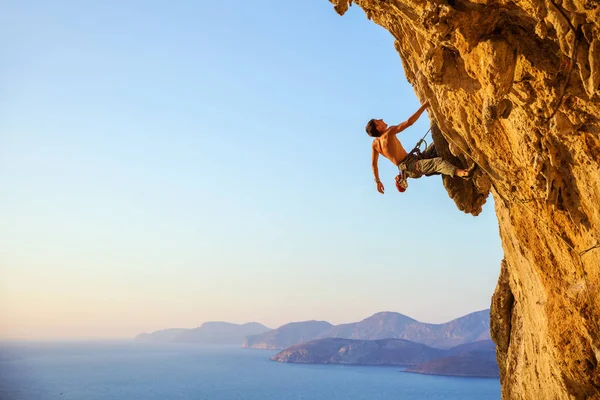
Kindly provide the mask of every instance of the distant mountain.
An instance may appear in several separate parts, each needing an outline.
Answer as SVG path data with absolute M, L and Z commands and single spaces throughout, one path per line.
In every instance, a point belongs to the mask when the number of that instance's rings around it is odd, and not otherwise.
M 255 335 L 269 331 L 270 329 L 263 325 L 255 322 L 248 323 L 240 325 L 226 322 L 206 322 L 197 328 L 189 329 L 169 329 L 157 331 L 149 334 L 145 333 L 136 336 L 135 340 L 148 342 L 169 343 L 192 343 L 216 345 L 241 345 L 246 335 Z
M 423 324 L 411 318 L 399 313 L 391 312 L 379 312 L 359 322 L 337 325 L 319 335 L 318 339 L 328 337 L 369 340 L 373 340 L 391 338 L 399 338 L 407 328 L 415 324 L 420 325 Z
M 405 372 L 439 375 L 480 377 L 499 377 L 499 371 L 495 356 L 495 344 L 490 340 L 475 342 L 444 350 L 401 339 L 362 340 L 331 338 L 324 338 L 289 347 L 271 358 L 270 360 L 287 363 L 320 364 L 375 365 L 389 365 L 408 366 Z
M 397 339 L 403 339 L 437 348 L 449 348 L 466 343 L 482 340 L 490 339 L 489 309 L 475 312 L 443 324 L 430 324 L 420 322 L 402 314 L 391 312 L 381 312 L 355 323 L 351 323 L 334 326 L 326 322 L 312 321 L 288 324 L 257 337 L 248 337 L 242 347 L 269 349 L 283 349 L 295 344 L 304 343 L 315 339 L 332 338 L 338 338 L 362 340 L 375 340 L 392 338 Z
M 135 340 L 139 341 L 154 342 L 168 342 L 173 341 L 173 339 L 183 332 L 187 330 L 183 328 L 172 328 L 148 333 L 142 333 L 136 336 Z
M 447 350 L 449 356 L 438 359 L 425 362 L 418 365 L 407 368 L 404 372 L 436 375 L 457 376 L 484 377 L 494 378 L 499 377 L 499 369 L 497 364 L 494 343 L 490 340 L 478 341 L 480 342 L 471 343 Z
M 475 312 L 443 324 L 433 324 L 423 323 L 401 314 L 393 312 L 381 312 L 356 323 L 339 325 L 320 334 L 317 338 L 334 337 L 367 340 L 374 340 L 388 338 L 394 338 L 403 339 L 437 348 L 450 348 L 461 344 L 490 338 L 489 310 Z
M 242 347 L 265 349 L 283 349 L 296 344 L 306 342 L 313 339 L 323 332 L 333 327 L 333 325 L 324 321 L 304 321 L 286 324 L 274 330 L 254 336 L 247 336 L 243 342 Z
M 444 350 L 436 349 L 421 344 L 399 339 L 367 340 L 341 339 L 337 338 L 327 338 L 312 341 L 287 348 L 270 359 L 274 361 L 290 363 L 330 364 L 377 365 L 396 365 L 400 366 L 415 365 L 441 357 L 445 354 Z

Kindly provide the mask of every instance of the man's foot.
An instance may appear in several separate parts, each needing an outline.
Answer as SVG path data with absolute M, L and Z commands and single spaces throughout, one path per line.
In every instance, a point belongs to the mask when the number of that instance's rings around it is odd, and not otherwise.
M 469 172 L 471 171 L 463 169 L 459 169 L 457 168 L 455 172 L 455 176 L 463 178 L 468 178 L 470 177 Z
M 455 172 L 455 176 L 460 177 L 464 179 L 470 179 L 473 177 L 474 173 L 477 168 L 477 164 L 474 164 L 471 168 L 467 169 L 461 169 L 457 168 Z

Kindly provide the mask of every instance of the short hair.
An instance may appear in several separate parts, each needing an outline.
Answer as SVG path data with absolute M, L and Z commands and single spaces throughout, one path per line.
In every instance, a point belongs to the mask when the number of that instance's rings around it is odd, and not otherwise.
M 370 119 L 366 126 L 366 131 L 369 136 L 374 137 L 379 137 L 381 134 L 377 127 L 375 119 Z

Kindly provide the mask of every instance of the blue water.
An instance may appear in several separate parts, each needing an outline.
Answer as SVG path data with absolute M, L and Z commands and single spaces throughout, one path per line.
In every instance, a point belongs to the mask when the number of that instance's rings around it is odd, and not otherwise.
M 500 399 L 499 380 L 491 379 L 439 377 L 402 373 L 398 367 L 372 367 L 281 364 L 269 361 L 274 351 L 250 350 L 233 347 L 204 347 L 185 345 L 154 345 L 130 342 L 68 343 L 13 343 L 0 343 L 0 400 L 124 400 L 130 399 L 151 400 L 209 400 L 285 400 L 289 399 L 332 400 L 387 399 L 402 400 L 430 399 L 441 400 Z

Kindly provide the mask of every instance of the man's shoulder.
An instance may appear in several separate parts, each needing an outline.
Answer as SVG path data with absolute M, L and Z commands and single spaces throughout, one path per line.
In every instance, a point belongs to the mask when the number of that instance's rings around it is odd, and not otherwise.
M 380 151 L 380 140 L 379 142 L 380 137 L 378 137 L 374 139 L 372 143 L 372 148 L 377 151 Z

